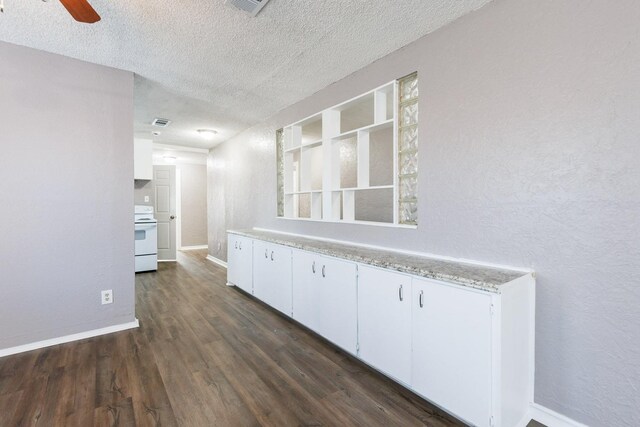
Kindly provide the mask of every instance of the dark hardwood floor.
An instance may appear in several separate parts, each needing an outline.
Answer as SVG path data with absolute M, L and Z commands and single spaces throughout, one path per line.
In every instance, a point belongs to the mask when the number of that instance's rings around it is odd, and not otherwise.
M 205 259 L 206 251 L 179 252 L 179 263 L 161 263 L 158 273 L 143 273 L 136 276 L 137 315 L 141 327 L 137 329 L 34 351 L 0 359 L 0 426 L 175 426 L 316 426 L 320 425 L 359 426 L 457 426 L 455 421 L 420 398 L 377 373 L 312 333 L 238 290 L 226 286 L 226 271 Z

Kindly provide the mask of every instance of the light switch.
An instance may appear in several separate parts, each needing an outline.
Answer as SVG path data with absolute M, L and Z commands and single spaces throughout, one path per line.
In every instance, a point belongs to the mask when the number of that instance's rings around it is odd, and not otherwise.
M 147 203 L 150 201 L 150 197 L 149 196 L 145 196 L 144 198 L 144 202 Z

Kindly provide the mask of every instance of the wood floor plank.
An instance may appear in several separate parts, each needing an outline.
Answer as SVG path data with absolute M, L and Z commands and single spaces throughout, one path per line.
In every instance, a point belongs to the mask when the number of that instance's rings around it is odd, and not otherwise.
M 446 427 L 460 424 L 416 395 L 391 381 L 317 335 L 238 289 L 226 286 L 226 270 L 206 260 L 206 251 L 179 252 L 179 263 L 161 263 L 158 272 L 136 274 L 136 314 L 140 322 L 140 328 L 17 355 L 0 358 L 0 425 L 105 426 L 378 426 L 417 426 Z
M 94 422 L 94 426 L 99 427 L 136 426 L 133 408 L 132 398 L 130 397 L 118 401 L 118 402 L 95 408 Z
M 28 373 L 31 375 L 25 383 L 25 387 L 13 415 L 6 424 L 10 426 L 41 426 L 45 424 L 39 423 L 44 406 L 49 403 L 45 401 L 46 387 L 48 380 L 48 375 L 41 374 L 33 375 L 32 371 Z M 4 425 L 5 420 L 0 419 L 2 422 L 0 425 Z
M 19 354 L 8 357 L 0 358 L 0 395 L 7 394 L 13 394 L 18 391 L 22 390 L 25 386 L 25 381 L 29 380 L 29 376 L 25 375 L 26 372 L 33 373 L 33 368 L 38 355 L 40 351 L 33 351 L 27 353 Z
M 96 386 L 95 407 L 107 407 L 130 397 L 130 393 L 129 388 L 131 379 L 129 377 L 126 361 L 127 355 L 121 351 L 121 347 L 118 343 L 124 335 L 119 333 L 98 338 L 96 370 Z
M 0 394 L 0 425 L 8 425 L 9 420 L 13 418 L 18 408 L 16 403 L 20 402 L 24 391 L 15 391 L 17 392 Z
M 127 335 L 128 353 L 127 364 L 131 378 L 135 380 L 130 385 L 133 401 L 133 408 L 137 426 L 178 426 L 167 392 L 166 386 L 158 369 L 155 355 L 149 344 L 140 333 L 135 334 L 131 333 Z

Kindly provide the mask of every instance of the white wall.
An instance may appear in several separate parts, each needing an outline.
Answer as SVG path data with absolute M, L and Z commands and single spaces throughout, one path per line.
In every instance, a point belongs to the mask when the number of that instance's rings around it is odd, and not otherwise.
M 181 247 L 204 246 L 208 244 L 207 221 L 207 151 L 202 149 L 154 144 L 153 165 L 175 165 L 180 177 L 180 186 L 181 198 L 180 203 Z M 151 181 L 147 186 L 136 190 L 136 197 L 150 188 L 153 194 L 153 185 Z M 149 204 L 153 205 L 155 195 L 151 194 Z M 164 156 L 169 156 L 174 159 L 168 162 Z
M 0 42 L 0 175 L 2 208 L 0 214 L 0 350 L 33 342 L 115 325 L 135 321 L 133 222 L 133 74 L 52 54 Z M 113 289 L 114 304 L 101 306 L 102 289 Z
M 182 226 L 181 243 L 183 247 L 207 245 L 207 170 L 206 165 L 181 165 L 177 167 L 181 170 L 181 198 Z
M 225 229 L 261 227 L 532 268 L 538 272 L 535 399 L 539 403 L 591 426 L 640 426 L 640 268 L 640 46 L 640 2 L 629 0 L 610 1 L 496 0 L 485 7 L 343 79 L 212 150 L 209 159 L 209 244 L 211 255 L 226 260 Z M 420 224 L 417 230 L 284 220 L 276 218 L 275 130 L 309 115 L 415 70 L 420 74 L 420 170 L 419 193 Z

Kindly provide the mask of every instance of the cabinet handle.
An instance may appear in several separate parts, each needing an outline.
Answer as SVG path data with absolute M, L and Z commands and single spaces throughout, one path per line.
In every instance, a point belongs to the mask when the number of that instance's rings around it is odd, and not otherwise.
M 424 292 L 422 291 L 420 291 L 419 298 L 419 307 L 422 308 L 423 308 L 424 304 Z
M 313 261 L 312 266 L 312 271 L 314 275 L 316 271 L 315 267 L 315 263 L 316 265 L 315 261 Z
M 326 277 L 325 274 L 325 265 L 323 265 L 322 268 L 322 276 L 323 278 Z
M 271 261 L 275 260 L 274 259 L 274 253 L 272 250 L 271 255 Z
M 239 242 L 235 241 L 235 249 L 238 249 L 238 243 Z
M 265 259 L 268 258 L 268 251 L 269 250 L 265 249 Z
M 242 249 L 241 240 L 239 244 L 239 249 L 241 250 Z
M 402 283 L 399 287 L 398 294 L 400 302 L 401 301 L 403 301 L 403 286 Z

